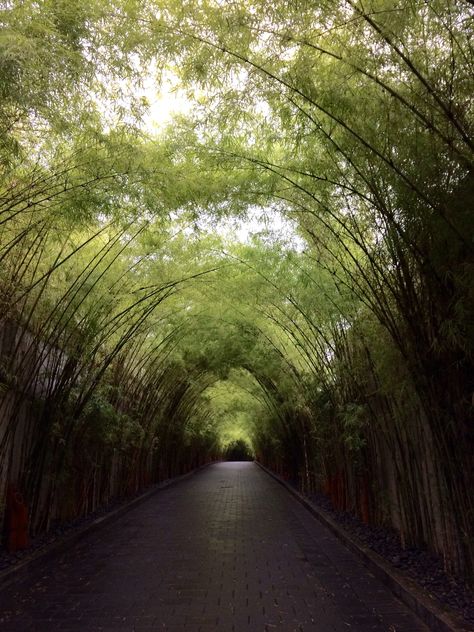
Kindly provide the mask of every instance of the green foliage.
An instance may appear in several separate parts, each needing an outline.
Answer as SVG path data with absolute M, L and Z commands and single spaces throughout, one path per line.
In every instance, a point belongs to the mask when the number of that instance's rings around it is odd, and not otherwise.
M 50 518 L 40 499 L 60 494 L 51 481 L 66 481 L 83 471 L 80 511 L 86 511 L 108 493 L 116 495 L 223 453 L 255 454 L 308 490 L 324 484 L 338 503 L 350 497 L 366 513 L 369 495 L 386 499 L 384 510 L 407 541 L 423 541 L 445 556 L 447 568 L 470 573 L 473 545 L 460 535 L 470 532 L 472 465 L 473 282 L 472 59 L 468 5 L 441 0 L 421 6 L 386 1 L 310 3 L 152 1 L 7 2 L 0 18 L 0 364 L 13 404 L 5 413 L 2 449 L 7 456 L 16 437 L 15 416 L 25 400 L 36 402 L 37 432 L 21 449 L 24 485 L 30 497 L 35 528 L 46 528 Z M 154 135 L 146 125 L 148 104 L 142 86 L 164 80 L 169 72 L 189 98 L 190 110 Z M 353 481 L 374 479 L 373 491 Z M 242 225 L 254 234 L 238 238 Z

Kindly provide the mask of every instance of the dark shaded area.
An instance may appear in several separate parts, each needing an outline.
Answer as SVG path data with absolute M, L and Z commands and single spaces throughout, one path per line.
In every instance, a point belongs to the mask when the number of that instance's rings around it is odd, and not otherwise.
M 10 552 L 5 548 L 0 549 L 0 571 L 16 564 L 20 561 L 25 561 L 42 550 L 47 550 L 50 546 L 60 542 L 79 529 L 88 525 L 97 520 L 116 510 L 126 506 L 133 500 L 143 494 L 144 490 L 140 490 L 134 494 L 124 498 L 115 499 L 86 515 L 61 523 L 52 526 L 48 532 L 37 535 L 31 542 L 29 547 L 21 550 Z M 158 488 L 162 483 L 148 487 L 145 491 L 149 491 L 154 487 Z
M 225 451 L 223 456 L 225 461 L 254 461 L 254 455 L 252 454 L 248 445 L 245 441 L 241 440 L 236 440 L 228 445 Z
M 451 608 L 467 621 L 474 624 L 474 605 L 473 594 L 467 585 L 459 578 L 452 577 L 445 572 L 442 560 L 432 553 L 417 547 L 402 548 L 399 535 L 393 530 L 384 527 L 367 525 L 351 513 L 334 509 L 330 500 L 322 494 L 313 494 L 309 496 L 313 504 L 326 512 L 349 533 L 362 543 L 367 546 L 403 572 L 410 576 L 428 591 L 433 594 L 443 603 Z
M 8 586 L 0 595 L 0 625 L 2 632 L 182 632 L 273 632 L 346 632 L 352 630 L 359 632 L 427 632 L 427 628 L 374 577 L 358 559 L 285 490 L 253 463 L 218 463 L 150 497 L 113 522 L 91 533 L 57 558 L 46 560 L 39 570 L 19 583 Z

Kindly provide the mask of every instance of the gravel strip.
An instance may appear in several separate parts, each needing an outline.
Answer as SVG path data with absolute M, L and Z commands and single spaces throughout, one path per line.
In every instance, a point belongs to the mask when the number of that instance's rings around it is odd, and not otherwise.
M 335 510 L 328 498 L 321 494 L 314 494 L 308 497 L 313 504 L 327 513 L 339 524 L 362 544 L 373 550 L 396 568 L 405 573 L 442 603 L 448 606 L 468 623 L 474 624 L 474 593 L 462 579 L 448 575 L 444 570 L 442 560 L 438 557 L 426 550 L 414 547 L 402 548 L 398 534 L 394 531 L 381 527 L 370 526 L 365 524 L 352 514 Z

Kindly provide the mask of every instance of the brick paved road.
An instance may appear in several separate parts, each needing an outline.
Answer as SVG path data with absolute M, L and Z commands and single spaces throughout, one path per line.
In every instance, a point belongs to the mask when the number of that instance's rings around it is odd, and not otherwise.
M 6 590 L 0 598 L 0 631 L 5 632 L 124 632 L 253 632 L 362 631 L 420 632 L 428 630 L 366 570 L 363 565 L 302 507 L 288 492 L 253 463 L 222 463 L 209 467 L 192 477 L 158 493 L 114 522 L 87 537 L 59 559 L 45 563 L 43 572 Z

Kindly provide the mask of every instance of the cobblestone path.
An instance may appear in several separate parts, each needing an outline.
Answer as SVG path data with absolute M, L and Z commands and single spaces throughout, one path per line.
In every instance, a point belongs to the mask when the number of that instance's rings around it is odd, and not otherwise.
M 194 476 L 158 493 L 107 526 L 88 536 L 61 557 L 46 562 L 41 572 L 6 589 L 0 597 L 0 631 L 5 632 L 267 632 L 350 631 L 420 632 L 428 629 L 412 614 L 324 527 L 281 486 L 253 463 L 219 463 L 201 471 Z

